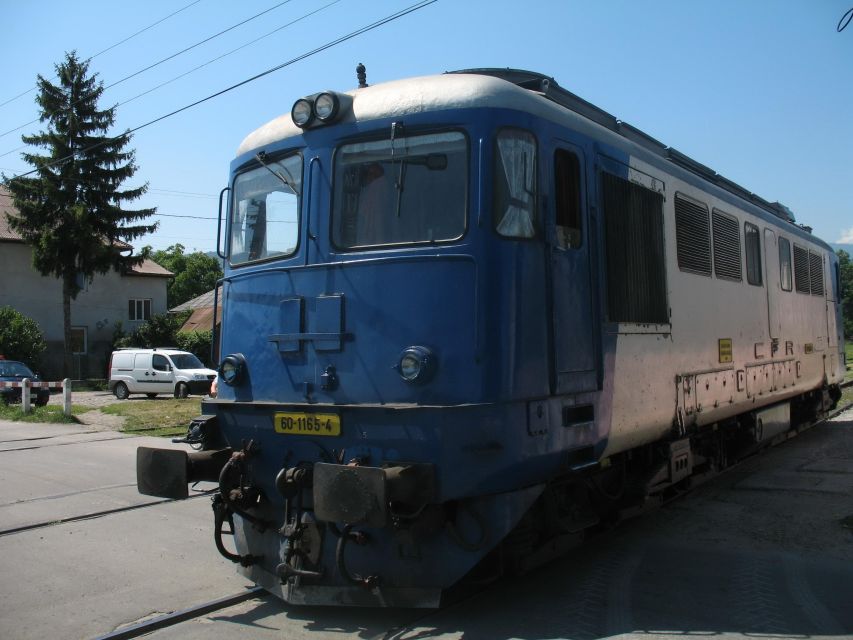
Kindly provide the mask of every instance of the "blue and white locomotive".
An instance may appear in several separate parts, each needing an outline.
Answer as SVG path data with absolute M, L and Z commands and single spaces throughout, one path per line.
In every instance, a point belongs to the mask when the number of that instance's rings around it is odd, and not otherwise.
M 139 490 L 155 495 L 182 496 L 193 479 L 216 479 L 221 486 L 214 500 L 216 546 L 250 578 L 291 603 L 435 607 L 446 590 L 476 569 L 525 570 L 552 558 L 619 513 L 777 438 L 835 404 L 844 369 L 836 256 L 782 205 L 769 203 L 572 94 L 541 74 L 511 70 L 479 69 L 367 86 L 345 93 L 327 91 L 298 100 L 291 111 L 247 136 L 232 165 L 223 222 L 224 258 L 218 394 L 187 435 L 200 452 L 139 449 Z

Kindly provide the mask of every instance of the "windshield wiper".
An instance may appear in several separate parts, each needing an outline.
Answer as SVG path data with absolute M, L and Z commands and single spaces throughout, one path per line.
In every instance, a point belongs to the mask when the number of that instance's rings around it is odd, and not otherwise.
M 262 166 L 284 183 L 288 187 L 290 188 L 295 195 L 299 195 L 297 190 L 296 183 L 294 179 L 283 165 L 278 165 L 288 174 L 288 178 L 273 169 L 265 162 L 266 152 L 261 151 L 256 154 L 256 158 Z

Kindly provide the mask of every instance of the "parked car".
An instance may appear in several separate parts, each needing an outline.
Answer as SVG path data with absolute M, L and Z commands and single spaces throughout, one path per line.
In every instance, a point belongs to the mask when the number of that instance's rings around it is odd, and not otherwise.
M 120 399 L 125 399 L 132 393 L 143 393 L 152 398 L 163 393 L 173 394 L 177 398 L 183 398 L 191 394 L 201 395 L 207 393 L 217 372 L 208 368 L 192 353 L 169 348 L 142 349 L 128 348 L 112 352 L 110 360 L 109 389 Z
M 40 377 L 22 362 L 10 360 L 0 357 L 0 382 L 20 382 L 27 377 L 33 382 L 40 381 Z M 8 404 L 21 402 L 22 392 L 21 387 L 0 387 L 0 401 Z M 39 406 L 43 406 L 48 403 L 50 396 L 50 390 L 45 388 L 35 388 L 30 390 L 32 401 Z

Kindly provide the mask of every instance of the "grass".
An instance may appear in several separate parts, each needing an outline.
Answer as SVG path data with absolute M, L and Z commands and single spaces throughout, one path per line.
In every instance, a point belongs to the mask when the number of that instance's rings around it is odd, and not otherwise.
M 78 424 L 79 420 L 75 416 L 90 410 L 90 407 L 78 405 L 72 405 L 72 416 L 64 416 L 62 407 L 50 405 L 41 407 L 33 405 L 30 413 L 24 414 L 20 404 L 14 404 L 8 405 L 4 403 L 0 402 L 0 419 L 12 421 L 38 423 L 55 423 Z
M 169 437 L 184 435 L 191 420 L 200 414 L 199 398 L 180 399 L 162 398 L 144 400 L 140 399 L 131 400 L 106 406 L 101 408 L 102 413 L 125 417 L 125 424 L 121 431 L 128 433 L 143 433 L 147 435 Z
M 845 349 L 847 368 L 844 379 L 846 381 L 853 380 L 853 342 L 849 341 L 845 343 Z

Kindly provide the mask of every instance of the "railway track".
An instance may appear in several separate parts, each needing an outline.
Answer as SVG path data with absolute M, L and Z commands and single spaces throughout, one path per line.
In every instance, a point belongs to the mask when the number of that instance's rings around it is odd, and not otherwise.
M 251 599 L 263 596 L 266 592 L 262 587 L 256 586 L 237 593 L 204 603 L 176 611 L 134 624 L 97 637 L 94 640 L 127 640 L 145 635 L 154 631 L 178 624 L 213 612 L 231 607 Z

